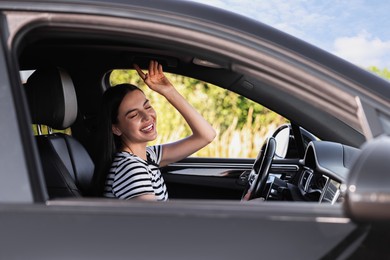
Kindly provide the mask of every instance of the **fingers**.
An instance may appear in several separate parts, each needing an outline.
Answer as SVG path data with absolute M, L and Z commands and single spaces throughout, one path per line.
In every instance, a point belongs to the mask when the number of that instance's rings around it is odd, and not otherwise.
M 163 72 L 162 65 L 160 64 L 158 64 L 158 72 L 159 74 L 163 74 Z
M 162 74 L 163 72 L 162 67 L 163 66 L 156 61 L 155 60 L 151 60 L 149 64 L 149 74 L 152 76 L 159 74 Z
M 151 60 L 149 64 L 149 69 L 148 67 L 149 74 L 150 76 L 154 76 L 155 74 L 155 70 L 154 68 L 155 64 L 154 66 L 155 61 Z
M 154 65 L 153 63 L 155 75 L 156 74 L 158 73 L 158 69 L 159 63 L 157 61 L 153 61 Z
M 136 64 L 133 64 L 133 66 L 136 70 L 138 74 L 141 78 L 143 80 L 145 80 L 147 76 L 148 75 L 144 74 L 140 67 Z
M 161 64 L 154 60 L 151 60 L 149 64 L 148 71 L 148 73 L 144 73 L 141 69 L 137 64 L 133 64 L 133 66 L 136 70 L 139 76 L 145 81 L 148 77 L 148 75 L 152 76 L 152 77 L 158 74 L 163 74 L 163 69 Z

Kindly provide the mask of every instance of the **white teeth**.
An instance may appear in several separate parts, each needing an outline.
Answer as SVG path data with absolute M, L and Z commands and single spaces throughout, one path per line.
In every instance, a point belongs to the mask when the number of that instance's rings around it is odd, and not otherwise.
M 152 130 L 153 126 L 153 124 L 152 124 L 140 130 L 143 131 L 147 132 L 151 130 Z

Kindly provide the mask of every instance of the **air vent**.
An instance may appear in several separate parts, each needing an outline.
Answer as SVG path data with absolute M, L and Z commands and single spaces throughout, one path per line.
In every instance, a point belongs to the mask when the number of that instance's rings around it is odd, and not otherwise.
M 317 178 L 312 182 L 312 186 L 313 186 L 317 189 L 323 190 L 328 180 L 328 177 L 327 177 L 323 175 Z
M 311 170 L 312 169 L 306 168 L 303 173 L 300 181 L 300 187 L 304 190 L 302 191 L 307 191 L 307 186 L 310 181 L 311 178 L 313 174 L 313 171 Z
M 316 174 L 318 175 L 312 175 L 312 176 L 307 186 L 307 191 L 308 191 L 312 192 L 317 191 L 322 193 L 326 185 L 329 178 L 326 176 Z

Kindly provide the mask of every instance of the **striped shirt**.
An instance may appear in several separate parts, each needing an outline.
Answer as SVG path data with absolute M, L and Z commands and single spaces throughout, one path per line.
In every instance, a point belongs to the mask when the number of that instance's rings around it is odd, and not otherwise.
M 107 177 L 105 187 L 104 196 L 108 197 L 124 199 L 130 199 L 140 195 L 149 194 L 155 194 L 157 201 L 166 201 L 168 198 L 168 194 L 164 180 L 158 167 L 161 160 L 162 152 L 162 145 L 157 145 L 155 146 L 151 146 L 146 148 L 147 157 L 147 161 L 146 161 L 135 155 L 124 151 L 116 153 Z

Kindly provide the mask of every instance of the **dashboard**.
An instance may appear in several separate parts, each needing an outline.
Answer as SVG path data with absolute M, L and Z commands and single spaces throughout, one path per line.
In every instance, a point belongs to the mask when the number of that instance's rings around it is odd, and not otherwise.
M 354 159 L 358 155 L 360 150 L 352 147 L 336 143 L 323 141 L 312 141 L 307 147 L 304 158 L 302 161 L 303 169 L 298 182 L 298 189 L 300 194 L 305 200 L 312 201 L 317 201 L 320 203 L 330 203 L 332 204 L 344 201 L 340 188 L 343 183 L 345 183 L 348 173 Z

